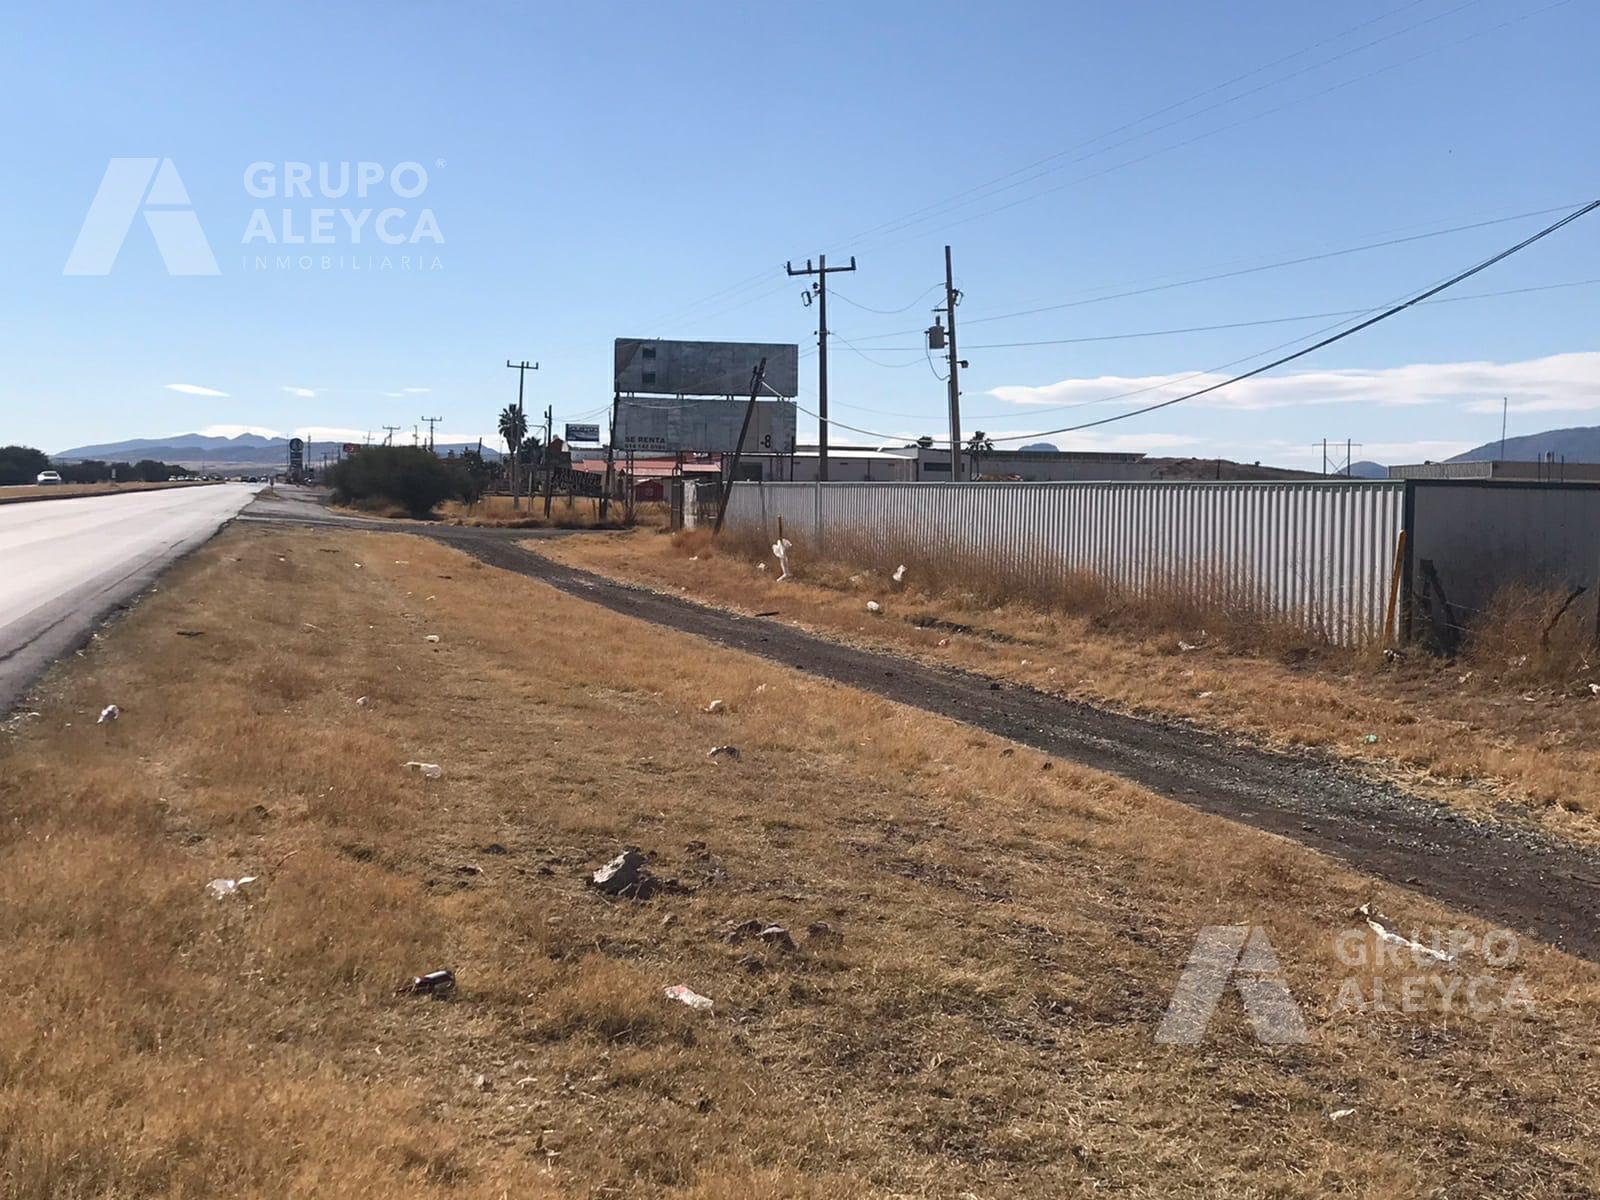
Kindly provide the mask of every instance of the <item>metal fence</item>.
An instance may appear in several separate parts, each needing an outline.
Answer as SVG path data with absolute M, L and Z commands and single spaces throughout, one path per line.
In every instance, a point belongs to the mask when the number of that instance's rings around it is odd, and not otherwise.
M 1355 644 L 1383 638 L 1407 486 L 1401 481 L 1232 483 L 1153 481 L 1042 483 L 737 483 L 731 492 L 727 528 L 775 538 L 780 524 L 796 546 L 835 556 L 934 563 L 958 573 L 1048 587 L 1075 574 L 1093 577 L 1119 593 L 1140 599 L 1165 594 L 1206 602 L 1220 601 L 1305 628 L 1339 643 Z

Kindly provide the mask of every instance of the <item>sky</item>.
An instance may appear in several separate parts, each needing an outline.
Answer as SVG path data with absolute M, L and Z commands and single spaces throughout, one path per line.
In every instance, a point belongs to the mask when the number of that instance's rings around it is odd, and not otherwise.
M 1010 445 L 1180 395 L 1307 344 L 1505 249 L 1599 194 L 1599 7 L 1588 0 L 1354 0 L 1327 6 L 1264 0 L 1045 0 L 987 5 L 819 0 L 806 6 L 698 3 L 13 6 L 0 56 L 10 170 L 0 198 L 8 286 L 0 294 L 0 440 L 56 449 L 129 437 L 250 430 L 350 438 L 439 417 L 439 438 L 489 437 L 519 382 L 507 359 L 537 361 L 526 377 L 529 416 L 604 421 L 611 397 L 612 339 L 626 336 L 800 343 L 802 410 L 816 411 L 816 315 L 783 267 L 823 253 L 858 270 L 830 276 L 832 442 L 867 445 L 948 431 L 943 364 L 923 346 L 953 246 L 964 425 Z M 1445 457 L 1510 433 L 1600 422 L 1600 212 L 1411 311 L 1253 380 L 1157 411 L 1042 440 L 1069 446 L 1316 466 L 1324 437 L 1384 463 Z M 815 440 L 816 419 L 801 411 L 800 440 Z

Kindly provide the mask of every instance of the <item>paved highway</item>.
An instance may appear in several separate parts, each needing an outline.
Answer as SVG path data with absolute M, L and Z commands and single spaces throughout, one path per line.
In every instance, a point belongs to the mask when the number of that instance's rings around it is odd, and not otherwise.
M 260 486 L 226 484 L 0 505 L 0 716 L 9 711 L 30 684 L 55 659 L 78 644 L 106 612 L 140 592 L 173 560 L 208 539 L 223 523 L 237 514 L 258 491 Z

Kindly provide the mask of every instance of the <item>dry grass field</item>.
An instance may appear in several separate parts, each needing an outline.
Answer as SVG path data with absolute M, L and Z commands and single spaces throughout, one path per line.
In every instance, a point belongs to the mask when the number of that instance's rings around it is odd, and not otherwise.
M 1404 928 L 1480 926 L 1276 838 L 1206 817 L 1122 782 L 818 679 L 612 614 L 420 538 L 236 526 L 171 573 L 153 595 L 57 672 L 0 744 L 0 950 L 7 968 L 7 1019 L 0 1027 L 0 1190 L 7 1196 L 663 1197 L 703 1200 L 1120 1196 L 1582 1196 L 1600 1175 L 1600 971 L 1527 942 L 1511 962 L 1471 950 L 1452 971 L 1434 971 L 1413 1012 L 1351 1007 L 1348 986 L 1402 985 L 1403 969 L 1342 964 L 1333 941 L 1374 900 Z M 1153 1035 L 1201 925 L 1256 925 L 1267 932 L 1310 1031 L 1304 1044 L 1261 1046 L 1231 992 L 1199 1045 L 1157 1045 Z M 584 885 L 585 874 L 627 845 L 643 848 L 666 887 L 647 900 L 607 899 Z M 1436 983 L 1486 978 L 1491 1001 L 1520 977 L 1529 1004 L 1447 1013 Z M 438 967 L 458 975 L 447 1001 L 395 994 L 398 983 Z M 714 999 L 699 1013 L 662 995 L 680 983 Z M 260 875 L 233 897 L 212 899 L 207 880 Z M 794 948 L 750 936 L 769 922 L 787 929 Z M 403 767 L 413 759 L 442 766 L 436 781 Z
M 1588 683 L 1600 677 L 1600 659 L 1567 635 L 1541 648 L 1531 610 L 1504 613 L 1496 635 L 1458 661 L 1439 661 L 1417 650 L 1392 663 L 1376 653 L 1348 653 L 1275 629 L 1213 621 L 1180 610 L 1155 614 L 1041 603 L 931 587 L 913 573 L 899 586 L 884 571 L 795 557 L 796 578 L 779 584 L 776 561 L 737 544 L 719 546 L 699 531 L 670 537 L 643 532 L 539 543 L 539 552 L 580 567 L 747 612 L 767 611 L 821 632 L 1025 683 L 1041 690 L 1133 712 L 1187 719 L 1277 744 L 1314 747 L 1378 766 L 1418 788 L 1472 811 L 1525 811 L 1566 837 L 1600 841 L 1600 695 Z
M 629 523 L 625 505 L 612 501 L 604 523 L 599 517 L 599 502 L 596 498 L 553 496 L 549 518 L 545 516 L 543 496 L 522 499 L 521 507 L 513 508 L 510 496 L 493 495 L 484 497 L 474 504 L 448 500 L 437 507 L 441 519 L 452 524 L 483 527 L 587 529 L 627 527 Z M 632 524 L 663 529 L 667 522 L 666 504 L 655 503 L 635 505 Z

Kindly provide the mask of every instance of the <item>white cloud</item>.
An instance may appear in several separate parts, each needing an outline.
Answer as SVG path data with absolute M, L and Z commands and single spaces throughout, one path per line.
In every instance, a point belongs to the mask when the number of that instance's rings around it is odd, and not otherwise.
M 283 386 L 281 390 L 293 396 L 300 398 L 313 398 L 317 395 L 317 391 L 311 388 L 292 386 Z
M 187 395 L 222 398 L 227 398 L 230 394 L 198 385 L 183 383 L 172 383 L 163 386 L 167 389 Z
M 1143 452 L 1155 454 L 1199 445 L 1205 440 L 1199 437 L 1175 434 L 1116 434 L 1087 431 L 1054 435 L 1034 435 L 1018 429 L 1002 432 L 988 432 L 989 437 L 996 440 L 996 450 L 1013 450 L 1034 442 L 1047 442 L 1064 451 Z
M 402 393 L 407 394 L 423 394 L 430 393 L 432 389 L 428 387 L 407 387 L 402 389 Z
M 1512 363 L 1476 362 L 1407 365 L 1394 368 L 1309 371 L 1249 379 L 1186 403 L 1191 407 L 1254 410 L 1321 404 L 1369 403 L 1390 406 L 1409 406 L 1457 402 L 1471 412 L 1499 412 L 1502 397 L 1510 397 L 1513 411 L 1524 412 L 1600 409 L 1600 352 L 1577 352 Z M 1188 376 L 1102 377 L 1065 380 L 1044 386 L 1001 386 L 989 394 L 1020 406 L 1085 404 L 1125 392 L 1139 392 L 1124 398 L 1127 406 L 1155 403 L 1225 380 L 1227 375 L 1202 373 Z

